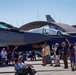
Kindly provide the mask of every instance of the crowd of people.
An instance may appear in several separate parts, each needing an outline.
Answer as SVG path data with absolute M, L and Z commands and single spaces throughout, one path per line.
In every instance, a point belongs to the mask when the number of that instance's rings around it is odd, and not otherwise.
M 68 57 L 70 59 L 71 67 L 72 71 L 75 71 L 76 69 L 76 42 L 74 45 L 69 43 L 68 46 L 69 44 L 68 48 L 65 42 L 62 42 L 60 46 L 59 43 L 55 43 L 55 45 L 53 49 L 54 51 L 54 65 L 55 63 L 54 67 L 60 67 L 60 59 L 61 57 L 64 63 L 64 68 L 67 69 L 68 67 Z M 43 64 L 41 65 L 45 66 L 49 63 L 52 67 L 53 64 L 52 63 L 50 52 L 50 46 L 45 43 L 42 45 L 42 62 Z
M 68 44 L 68 48 L 65 42 L 60 43 L 62 44 L 56 43 L 55 43 L 54 47 L 52 49 L 54 52 L 54 64 L 52 63 L 51 54 L 51 50 L 49 45 L 45 42 L 42 46 L 42 52 L 41 50 L 42 56 L 41 54 L 42 58 L 42 65 L 45 66 L 48 64 L 50 64 L 50 66 L 59 67 L 60 67 L 60 58 L 63 60 L 64 64 L 64 68 L 67 69 L 68 67 L 68 57 L 70 60 L 71 66 L 71 70 L 74 71 L 76 70 L 76 43 L 74 44 L 70 44 L 67 39 Z M 8 48 L 3 48 L 0 54 L 2 63 L 2 66 L 6 66 L 7 64 L 7 59 L 9 63 L 10 60 L 11 58 L 12 64 L 15 64 L 15 67 L 16 73 L 20 73 L 16 75 L 24 75 L 25 71 L 27 73 L 29 73 L 29 75 L 33 75 L 37 72 L 35 71 L 33 71 L 32 68 L 34 66 L 28 65 L 26 65 L 24 61 L 25 61 L 24 58 L 25 57 L 23 53 L 23 55 L 19 53 L 18 46 L 19 45 L 16 45 L 12 52 L 10 50 L 8 46 L 6 47 Z M 36 58 L 35 51 L 31 51 L 31 52 L 33 55 L 32 60 L 36 60 Z
M 16 70 L 15 75 L 29 75 L 27 74 L 31 75 L 35 75 L 36 72 L 34 68 L 33 70 L 33 66 L 29 64 L 27 64 L 24 62 L 25 60 L 22 53 L 19 53 L 18 46 L 19 45 L 16 45 L 12 52 L 10 50 L 8 46 L 6 47 L 8 48 L 2 48 L 0 55 L 1 57 L 1 63 L 2 65 L 0 66 L 4 67 L 8 65 L 8 62 L 12 61 L 12 65 L 13 63 L 15 67 L 15 72 Z

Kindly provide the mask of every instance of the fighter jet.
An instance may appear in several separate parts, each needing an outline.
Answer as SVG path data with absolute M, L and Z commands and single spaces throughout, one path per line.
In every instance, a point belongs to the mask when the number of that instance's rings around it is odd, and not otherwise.
M 15 31 L 9 30 L 11 31 L 8 30 L 4 31 L 0 31 L 0 37 L 1 35 L 0 40 L 2 39 L 3 40 L 3 44 L 1 40 L 0 44 L 9 45 L 13 45 L 18 44 L 22 46 L 19 46 L 19 50 L 21 51 L 25 50 L 23 51 L 30 50 L 41 50 L 42 48 L 42 43 L 43 45 L 46 41 L 50 46 L 51 48 L 53 44 L 54 46 L 55 43 L 59 43 L 60 45 L 60 43 L 66 41 L 64 42 L 68 42 L 66 40 L 67 38 L 70 42 L 71 43 L 75 43 L 76 41 L 76 37 L 74 37 L 68 34 L 52 28 L 47 27 L 49 26 L 47 25 L 48 26 L 43 26 L 43 27 L 30 30 L 26 31 Z
M 52 37 L 54 36 L 55 37 L 66 36 L 70 35 L 64 32 L 62 32 L 53 28 L 50 28 L 47 24 L 46 26 L 42 26 L 44 27 L 34 29 L 28 30 L 28 32 L 37 33 L 44 34 L 48 35 Z
M 42 26 L 44 27 L 33 29 L 27 31 L 30 32 L 43 34 L 45 34 L 52 37 L 51 38 L 49 41 L 57 42 L 66 41 L 67 38 L 71 43 L 75 43 L 76 41 L 76 37 L 74 36 L 72 36 L 66 33 L 59 30 L 57 30 L 53 28 L 49 27 L 49 25 L 45 25 L 47 26 Z

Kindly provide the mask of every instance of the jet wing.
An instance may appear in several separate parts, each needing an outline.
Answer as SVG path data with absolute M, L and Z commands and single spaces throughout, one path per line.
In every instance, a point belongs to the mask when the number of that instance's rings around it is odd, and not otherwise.
M 25 32 L 16 31 L 6 30 L 0 30 L 0 45 L 24 45 L 29 44 L 36 43 L 48 40 L 50 39 L 50 36 L 49 36 L 42 34 L 37 33 Z

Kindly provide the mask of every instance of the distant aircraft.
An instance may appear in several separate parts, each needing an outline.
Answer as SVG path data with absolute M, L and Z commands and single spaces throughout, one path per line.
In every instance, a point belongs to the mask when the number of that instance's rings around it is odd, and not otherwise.
M 50 28 L 47 24 L 46 26 L 42 26 L 44 27 L 34 29 L 28 30 L 28 32 L 39 33 L 48 35 L 55 36 L 60 36 L 64 35 L 65 36 L 70 35 L 64 32 L 62 32 L 53 28 Z

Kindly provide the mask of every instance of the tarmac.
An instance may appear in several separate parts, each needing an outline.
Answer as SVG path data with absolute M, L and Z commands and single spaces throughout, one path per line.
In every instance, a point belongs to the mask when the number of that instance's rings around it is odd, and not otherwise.
M 53 66 L 49 66 L 51 65 L 49 64 L 45 66 L 40 65 L 42 64 L 42 61 L 27 61 L 24 63 L 29 64 L 30 64 L 34 66 L 34 69 L 38 72 L 34 75 L 76 75 L 76 71 L 71 71 L 70 62 L 68 60 L 69 64 L 69 68 L 68 69 L 64 69 L 64 65 L 62 60 L 59 62 L 61 62 L 60 67 L 54 67 L 54 63 Z M 14 72 L 14 66 L 9 66 L 5 67 L 0 67 L 0 75 L 15 75 Z

